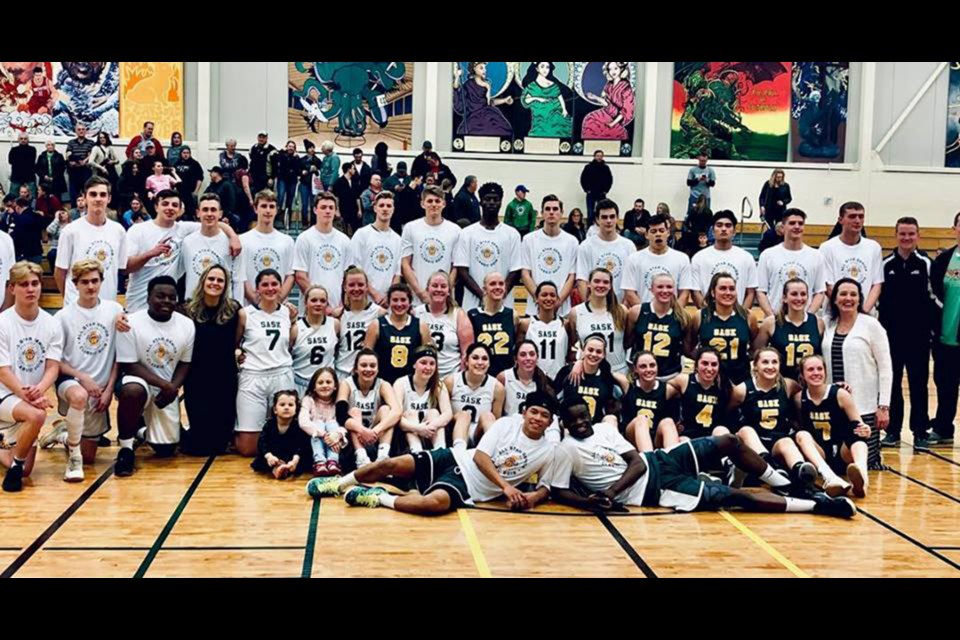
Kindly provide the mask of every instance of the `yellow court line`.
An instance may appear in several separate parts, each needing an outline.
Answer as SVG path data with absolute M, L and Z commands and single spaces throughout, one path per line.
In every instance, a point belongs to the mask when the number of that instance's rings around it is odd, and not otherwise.
M 728 512 L 721 510 L 720 515 L 777 561 L 790 571 L 793 575 L 799 578 L 809 578 L 812 577 L 801 569 L 760 536 L 753 531 Z
M 458 512 L 459 517 L 462 528 L 466 536 L 469 547 L 479 574 L 481 578 L 491 578 L 492 576 L 484 554 L 466 509 L 460 508 Z

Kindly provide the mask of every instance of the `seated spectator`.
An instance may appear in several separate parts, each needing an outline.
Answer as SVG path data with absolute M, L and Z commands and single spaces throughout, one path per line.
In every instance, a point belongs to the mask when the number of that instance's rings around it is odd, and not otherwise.
M 123 215 L 120 221 L 124 228 L 128 229 L 136 223 L 150 220 L 149 214 L 146 210 L 142 202 L 139 198 L 133 198 L 130 203 L 130 207 Z
M 583 212 L 578 208 L 573 208 L 569 214 L 567 222 L 562 225 L 562 230 L 572 235 L 581 243 L 586 239 L 586 227 L 583 218 Z
M 48 219 L 53 219 L 57 211 L 63 207 L 61 200 L 55 195 L 49 193 L 47 185 L 41 183 L 37 185 L 37 196 L 35 206 L 35 210 L 41 215 Z
M 60 209 L 55 212 L 53 221 L 46 228 L 47 234 L 50 244 L 50 249 L 47 254 L 47 260 L 50 267 L 50 273 L 53 274 L 53 267 L 56 261 L 57 249 L 60 235 L 64 227 L 72 221 L 68 212 L 64 209 Z

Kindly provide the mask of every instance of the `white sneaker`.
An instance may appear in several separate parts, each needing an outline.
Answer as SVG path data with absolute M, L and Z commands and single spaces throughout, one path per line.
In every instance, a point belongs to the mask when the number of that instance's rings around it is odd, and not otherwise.
M 83 463 L 81 451 L 79 446 L 72 448 L 68 448 L 68 456 L 67 465 L 64 477 L 64 482 L 82 482 L 84 479 Z
M 364 450 L 360 450 L 362 451 L 358 451 L 355 457 L 356 465 L 357 468 L 367 465 L 371 464 L 371 460 Z
M 826 494 L 832 498 L 839 497 L 848 494 L 852 487 L 850 483 L 837 476 L 824 480 L 823 489 Z
M 62 436 L 67 433 L 67 426 L 65 420 L 58 420 L 53 424 L 53 428 L 47 433 L 39 438 L 38 443 L 42 449 L 49 449 L 56 445 L 61 443 Z
M 868 484 L 868 478 L 866 473 L 855 463 L 850 463 L 847 469 L 847 475 L 852 485 L 854 496 L 860 498 L 866 497 Z

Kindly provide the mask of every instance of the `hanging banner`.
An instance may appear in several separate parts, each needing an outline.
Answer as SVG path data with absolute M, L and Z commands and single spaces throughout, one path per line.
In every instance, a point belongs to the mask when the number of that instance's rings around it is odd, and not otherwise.
M 843 162 L 845 157 L 845 146 L 849 77 L 849 62 L 797 62 L 793 64 L 792 77 L 791 139 L 792 161 L 797 162 Z
M 120 69 L 120 133 L 122 138 L 132 138 L 140 134 L 144 121 L 154 122 L 154 135 L 160 140 L 168 140 L 174 131 L 184 133 L 183 62 L 120 62 Z

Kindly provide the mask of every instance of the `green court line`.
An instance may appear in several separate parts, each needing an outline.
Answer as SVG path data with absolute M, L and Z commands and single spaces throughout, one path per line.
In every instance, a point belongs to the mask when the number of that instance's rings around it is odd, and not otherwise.
M 310 578 L 312 574 L 312 570 L 318 521 L 322 498 L 316 498 L 313 503 L 310 516 L 301 577 L 304 578 Z

